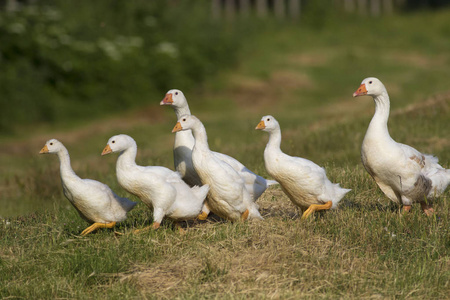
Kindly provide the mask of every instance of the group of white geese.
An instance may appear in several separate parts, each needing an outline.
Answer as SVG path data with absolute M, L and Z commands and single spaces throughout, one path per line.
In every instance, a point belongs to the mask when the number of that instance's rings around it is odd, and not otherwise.
M 290 156 L 280 151 L 281 133 L 279 122 L 272 116 L 263 116 L 255 129 L 268 132 L 269 139 L 263 155 L 267 173 L 275 180 L 267 180 L 251 171 L 235 159 L 225 154 L 214 152 L 209 149 L 206 130 L 201 121 L 191 113 L 185 96 L 178 90 L 169 90 L 160 104 L 172 106 L 179 120 L 171 132 L 176 132 L 174 146 L 174 160 L 176 172 L 161 166 L 140 166 L 136 164 L 137 145 L 132 137 L 122 134 L 111 137 L 101 155 L 119 152 L 116 168 L 117 181 L 122 188 L 136 196 L 153 211 L 153 224 L 143 229 L 158 229 L 164 216 L 176 222 L 197 218 L 204 221 L 210 212 L 230 221 L 253 219 L 262 219 L 256 201 L 271 184 L 279 184 L 291 201 L 303 211 L 302 219 L 316 211 L 334 209 L 349 190 L 329 181 L 324 169 L 308 159 Z M 439 165 L 436 157 L 424 154 L 407 145 L 395 142 L 389 134 L 387 125 L 390 107 L 389 96 L 382 82 L 376 78 L 371 77 L 363 80 L 353 97 L 368 95 L 374 97 L 375 111 L 362 144 L 361 154 L 364 167 L 388 198 L 402 205 L 405 211 L 409 211 L 413 203 L 420 203 L 423 211 L 428 215 L 434 214 L 430 201 L 442 194 L 450 183 L 450 170 Z M 91 225 L 80 234 L 84 236 L 99 228 L 112 228 L 119 222 L 124 221 L 136 202 L 118 196 L 106 185 L 97 181 L 78 177 L 71 167 L 69 153 L 62 143 L 55 139 L 48 140 L 39 153 L 55 153 L 59 156 L 61 180 L 64 194 L 82 217 Z

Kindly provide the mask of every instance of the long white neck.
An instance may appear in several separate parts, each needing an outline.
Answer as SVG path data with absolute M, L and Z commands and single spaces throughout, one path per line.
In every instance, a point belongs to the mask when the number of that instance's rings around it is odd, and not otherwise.
M 117 161 L 116 168 L 116 172 L 119 173 L 121 169 L 122 170 L 126 170 L 130 168 L 131 167 L 136 166 L 136 162 L 135 161 L 137 153 L 137 146 L 135 143 L 120 153 Z
M 61 178 L 66 179 L 79 179 L 79 178 L 72 169 L 70 161 L 70 157 L 67 148 L 63 148 L 57 152 L 58 157 L 60 162 L 60 170 Z
M 184 131 L 180 131 L 175 134 L 174 148 L 182 147 L 186 147 L 190 149 L 194 148 L 195 141 L 193 136 L 191 130 L 186 130 Z M 177 117 L 177 119 L 181 118 L 181 116 L 186 115 L 191 115 L 189 107 L 187 103 L 186 104 L 180 107 L 173 107 Z
M 191 115 L 191 113 L 188 105 L 187 103 L 179 107 L 173 106 L 174 110 L 176 114 L 178 120 L 181 116 L 186 115 Z
M 385 90 L 382 94 L 373 98 L 375 103 L 375 112 L 368 129 L 367 134 L 379 136 L 390 137 L 387 124 L 389 116 L 390 109 L 390 105 L 389 96 Z
M 195 139 L 195 148 L 202 151 L 210 151 L 207 139 L 207 135 L 206 130 L 204 126 L 201 122 L 199 122 L 195 124 L 195 125 L 192 129 L 192 133 Z
M 281 137 L 282 139 L 281 133 L 281 129 L 279 128 L 277 128 L 270 131 L 269 132 L 269 140 L 266 146 L 266 150 L 275 151 L 280 151 L 281 153 L 281 147 L 280 149 L 281 143 Z

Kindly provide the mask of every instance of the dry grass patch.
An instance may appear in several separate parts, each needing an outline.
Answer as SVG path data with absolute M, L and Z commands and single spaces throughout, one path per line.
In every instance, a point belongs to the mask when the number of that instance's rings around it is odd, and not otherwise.
M 277 70 L 271 74 L 270 83 L 274 85 L 280 87 L 278 88 L 282 90 L 289 89 L 293 90 L 302 88 L 303 89 L 310 89 L 314 87 L 314 83 L 310 77 L 305 73 L 300 72 L 296 71 L 286 70 Z
M 346 285 L 357 286 L 360 275 L 370 265 L 370 260 L 362 259 L 354 256 L 354 250 L 341 243 L 338 239 L 332 239 L 316 230 L 315 219 L 301 221 L 297 210 L 279 188 L 271 188 L 258 202 L 265 217 L 265 221 L 253 221 L 242 224 L 231 224 L 227 222 L 209 222 L 189 228 L 187 235 L 173 245 L 168 239 L 164 247 L 176 247 L 176 250 L 167 252 L 163 259 L 147 267 L 138 267 L 130 273 L 121 276 L 121 281 L 131 281 L 145 294 L 150 294 L 159 298 L 170 298 L 191 293 L 193 289 L 205 297 L 216 295 L 227 298 L 254 297 L 270 298 L 326 295 L 328 290 L 333 289 L 336 277 L 343 276 L 347 278 Z
M 270 75 L 266 80 L 248 77 L 240 75 L 233 75 L 231 78 L 230 96 L 239 106 L 252 109 L 256 112 L 267 110 L 268 107 L 273 107 L 274 103 L 280 102 L 291 101 L 292 97 L 293 91 L 300 89 L 310 89 L 314 87 L 314 83 L 310 77 L 305 73 L 297 72 L 289 70 L 276 70 L 270 74 Z
M 374 105 L 372 100 L 366 99 L 361 100 L 359 99 L 355 99 L 349 95 L 349 97 L 339 99 L 324 106 L 321 106 L 316 109 L 316 111 L 321 117 L 316 121 L 312 123 L 308 126 L 308 129 L 313 131 L 326 129 L 333 126 L 346 122 L 356 116 L 365 115 L 369 116 L 373 114 L 373 107 Z
M 156 264 L 150 267 L 137 266 L 134 270 L 125 274 L 119 275 L 121 283 L 127 281 L 135 284 L 138 288 L 144 292 L 150 292 L 155 296 L 164 298 L 176 295 L 182 290 L 187 288 L 187 283 L 192 274 L 201 267 L 201 261 L 190 257 L 185 257 L 181 258 L 176 258 L 168 259 L 164 264 Z
M 54 138 L 60 139 L 63 143 L 68 145 L 82 141 L 99 135 L 105 133 L 113 131 L 120 132 L 135 128 L 143 124 L 160 123 L 166 119 L 165 114 L 161 112 L 163 108 L 156 104 L 153 104 L 139 109 L 139 111 L 132 111 L 122 115 L 117 115 L 111 118 L 90 122 L 83 126 L 70 130 L 55 130 L 54 126 L 50 131 L 48 128 L 40 128 L 45 132 L 34 131 L 32 136 L 25 136 L 25 140 L 15 140 L 11 142 L 5 142 L 0 150 L 0 155 L 28 155 L 38 153 L 47 140 Z
M 433 55 L 432 57 L 416 52 L 406 52 L 403 50 L 400 52 L 395 52 L 389 53 L 385 55 L 385 59 L 392 62 L 396 64 L 401 64 L 409 66 L 412 66 L 420 68 L 427 68 L 445 65 L 448 64 L 448 55 Z
M 446 112 L 450 111 L 450 90 L 445 92 L 439 93 L 431 96 L 423 101 L 416 103 L 411 104 L 403 108 L 397 109 L 392 112 L 392 115 L 399 115 L 408 114 L 414 116 L 422 113 L 425 111 L 431 111 L 440 110 Z
M 316 53 L 298 53 L 291 55 L 287 56 L 287 61 L 290 63 L 303 67 L 307 66 L 308 67 L 316 67 L 328 65 L 330 61 L 336 57 L 336 53 L 334 52 L 318 52 Z

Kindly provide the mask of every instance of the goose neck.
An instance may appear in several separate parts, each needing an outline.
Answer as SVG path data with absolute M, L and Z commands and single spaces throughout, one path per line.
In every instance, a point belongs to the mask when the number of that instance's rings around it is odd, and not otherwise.
M 281 145 L 281 138 L 282 138 L 281 134 L 281 130 L 279 128 L 277 129 L 276 129 L 269 131 L 269 140 L 267 144 L 266 149 L 270 149 L 277 150 L 281 151 L 280 147 Z
M 205 150 L 209 150 L 209 149 L 206 130 L 203 124 L 199 123 L 197 124 L 191 129 L 195 140 L 195 147 L 198 149 Z
M 117 171 L 120 170 L 127 169 L 131 166 L 132 166 L 136 165 L 135 158 L 136 160 L 137 151 L 137 147 L 138 146 L 134 145 L 122 151 L 119 155 L 117 162 Z
M 60 163 L 60 169 L 61 177 L 63 178 L 74 177 L 78 177 L 73 170 L 71 166 L 71 163 L 69 154 L 67 149 L 65 148 L 64 148 L 57 152 L 57 153 Z
M 180 107 L 174 107 L 175 112 L 178 120 L 181 116 L 186 115 L 191 115 L 189 107 L 186 103 L 185 105 L 184 105 Z
M 374 97 L 375 107 L 375 112 L 369 126 L 369 130 L 374 130 L 380 133 L 389 135 L 387 125 L 389 116 L 390 108 L 390 104 L 389 97 L 387 93 L 388 92 L 384 92 L 380 95 Z

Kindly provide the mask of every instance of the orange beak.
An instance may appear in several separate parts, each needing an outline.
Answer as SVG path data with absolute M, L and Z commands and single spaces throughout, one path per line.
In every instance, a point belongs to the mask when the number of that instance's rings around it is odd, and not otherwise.
M 367 90 L 365 84 L 361 84 L 359 88 L 353 93 L 353 97 L 364 96 L 362 95 L 367 95 Z
M 169 93 L 168 94 L 167 93 L 165 97 L 160 103 L 160 105 L 172 105 L 173 103 L 172 95 L 173 94 Z
M 172 133 L 181 131 L 182 130 L 182 126 L 181 126 L 180 122 L 177 122 L 172 131 Z
M 47 145 L 45 145 L 40 151 L 39 153 L 42 154 L 48 153 L 49 151 Z
M 255 129 L 257 130 L 261 130 L 266 128 L 265 123 L 262 119 L 258 124 Z
M 107 154 L 112 153 L 112 149 L 110 148 L 109 143 L 103 150 L 101 154 L 102 156 Z

